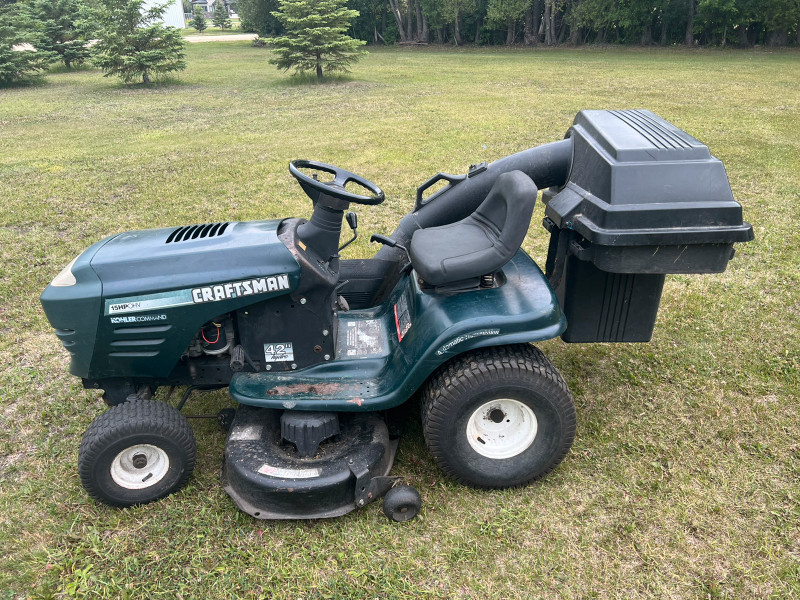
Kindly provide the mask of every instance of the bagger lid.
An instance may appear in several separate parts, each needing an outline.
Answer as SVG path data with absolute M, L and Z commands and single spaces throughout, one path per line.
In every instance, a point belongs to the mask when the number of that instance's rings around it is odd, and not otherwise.
M 728 244 L 753 240 L 752 226 L 742 220 L 741 205 L 734 200 L 723 163 L 710 154 L 708 147 L 677 127 L 646 110 L 588 110 L 579 112 L 567 136 L 573 139 L 573 154 L 569 177 L 564 187 L 545 194 L 546 215 L 558 228 L 573 229 L 589 242 L 600 245 L 621 246 L 695 244 Z

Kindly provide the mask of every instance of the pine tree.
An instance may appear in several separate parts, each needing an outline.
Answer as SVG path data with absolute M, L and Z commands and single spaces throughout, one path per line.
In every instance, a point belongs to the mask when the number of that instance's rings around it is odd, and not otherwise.
M 184 42 L 178 30 L 172 27 L 166 27 L 159 21 L 166 9 L 166 5 L 143 9 L 144 0 L 100 0 L 101 4 L 98 15 L 102 30 L 98 33 L 100 40 L 95 47 L 94 63 L 106 72 L 104 76 L 119 75 L 127 84 L 141 78 L 144 83 L 150 83 L 152 74 L 157 76 L 187 68 L 184 58 Z
M 214 11 L 213 22 L 214 26 L 218 27 L 224 30 L 227 28 L 231 28 L 232 24 L 231 20 L 229 16 L 227 7 L 225 5 L 223 0 L 217 0 L 217 4 Z
M 272 39 L 272 45 L 278 57 L 269 61 L 285 71 L 294 68 L 296 72 L 315 72 L 318 80 L 323 79 L 323 72 L 348 71 L 350 66 L 366 53 L 358 48 L 366 43 L 361 40 L 356 40 L 346 35 L 351 20 L 359 15 L 358 11 L 345 8 L 346 0 L 279 0 L 280 9 L 272 13 L 281 23 L 286 31 L 286 35 Z
M 206 21 L 203 8 L 199 6 L 195 6 L 194 11 L 194 15 L 193 19 L 189 21 L 189 26 L 194 28 L 199 32 L 203 32 L 208 26 L 207 21 Z
M 31 45 L 26 49 L 20 49 L 21 44 L 30 44 L 34 41 L 31 35 L 24 32 L 30 30 L 30 20 L 25 14 L 21 13 L 18 5 L 0 6 L 0 84 L 4 85 L 16 82 L 45 68 L 52 59 L 52 55 Z
M 34 35 L 33 45 L 38 49 L 53 53 L 54 57 L 63 61 L 68 70 L 74 64 L 80 64 L 89 58 L 90 54 L 83 28 L 78 24 L 81 20 L 81 6 L 77 0 L 31 0 L 26 7 L 33 23 Z

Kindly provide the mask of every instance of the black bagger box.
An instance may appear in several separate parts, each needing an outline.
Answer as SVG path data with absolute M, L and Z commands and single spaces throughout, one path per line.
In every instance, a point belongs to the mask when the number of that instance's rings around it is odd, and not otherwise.
M 752 226 L 742 221 L 742 209 L 733 197 L 722 161 L 712 156 L 705 145 L 655 114 L 644 110 L 602 111 L 580 111 L 567 135 L 573 139 L 573 156 L 567 183 L 561 188 L 552 188 L 543 195 L 546 206 L 544 225 L 551 235 L 546 268 L 547 276 L 566 314 L 568 326 L 561 339 L 568 342 L 645 342 L 651 338 L 666 273 L 722 273 L 734 254 L 733 243 L 753 240 Z

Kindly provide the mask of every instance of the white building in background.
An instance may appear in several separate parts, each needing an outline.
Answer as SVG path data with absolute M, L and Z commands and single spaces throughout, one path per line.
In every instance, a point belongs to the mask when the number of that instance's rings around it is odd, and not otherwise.
M 181 0 L 171 0 L 164 13 L 163 18 L 164 25 L 174 27 L 180 29 L 184 29 L 185 25 L 183 8 Z M 165 0 L 145 0 L 143 7 L 147 9 L 157 5 L 163 5 Z

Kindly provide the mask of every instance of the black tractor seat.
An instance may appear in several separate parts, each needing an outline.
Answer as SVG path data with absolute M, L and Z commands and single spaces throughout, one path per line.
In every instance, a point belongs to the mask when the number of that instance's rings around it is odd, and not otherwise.
M 511 259 L 520 247 L 528 229 L 538 190 L 532 180 L 521 171 L 516 170 L 499 175 L 486 198 L 471 215 L 457 222 L 441 226 L 417 230 L 413 235 L 409 249 L 411 264 L 424 283 L 430 286 L 466 289 L 477 287 L 481 276 L 496 273 Z

